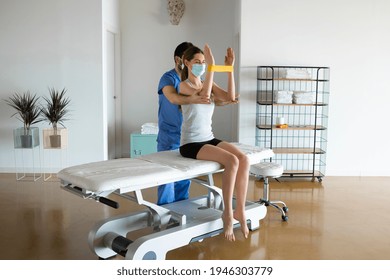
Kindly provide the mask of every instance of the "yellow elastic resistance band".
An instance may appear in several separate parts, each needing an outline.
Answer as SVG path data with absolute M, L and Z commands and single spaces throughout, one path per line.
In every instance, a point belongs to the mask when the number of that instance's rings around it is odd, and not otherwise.
M 224 65 L 208 65 L 208 71 L 211 72 L 233 72 L 233 67 L 231 64 L 230 66 Z

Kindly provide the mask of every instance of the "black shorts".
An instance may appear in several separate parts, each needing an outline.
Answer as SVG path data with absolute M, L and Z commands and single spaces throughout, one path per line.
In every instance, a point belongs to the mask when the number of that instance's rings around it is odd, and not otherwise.
M 208 141 L 202 142 L 195 142 L 186 144 L 182 146 L 180 146 L 180 153 L 183 157 L 196 159 L 199 151 L 204 145 L 208 144 L 216 146 L 223 141 L 215 138 L 213 139 Z

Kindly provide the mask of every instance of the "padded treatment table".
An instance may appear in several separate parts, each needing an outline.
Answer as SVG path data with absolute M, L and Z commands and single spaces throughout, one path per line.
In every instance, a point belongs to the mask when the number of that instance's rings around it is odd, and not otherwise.
M 145 207 L 145 210 L 108 218 L 96 224 L 89 234 L 88 240 L 91 250 L 100 258 L 105 259 L 119 254 L 128 259 L 165 259 L 166 252 L 220 233 L 224 230 L 221 216 L 223 208 L 222 190 L 214 186 L 213 174 L 223 171 L 223 167 L 216 162 L 183 158 L 177 150 L 153 153 L 136 158 L 117 159 L 90 163 L 65 168 L 58 173 L 62 188 L 82 198 L 95 200 L 115 208 L 119 207 L 118 203 L 107 196 L 114 194 L 120 196 Z M 186 179 L 190 179 L 207 188 L 209 194 L 160 206 L 144 199 L 142 194 L 142 190 L 171 182 L 179 181 Z M 265 217 L 267 211 L 265 205 L 261 203 L 246 201 L 246 212 L 249 230 L 256 230 L 260 225 L 259 221 Z M 274 155 L 272 150 L 242 144 L 233 143 L 248 156 L 251 164 L 255 164 Z M 133 233 L 144 230 L 149 232 L 133 239 L 127 237 Z M 238 221 L 233 226 L 239 226 Z

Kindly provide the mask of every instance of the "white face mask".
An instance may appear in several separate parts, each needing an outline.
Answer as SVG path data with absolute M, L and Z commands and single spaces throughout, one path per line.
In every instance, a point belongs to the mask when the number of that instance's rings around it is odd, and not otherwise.
M 202 76 L 205 72 L 206 68 L 206 64 L 193 64 L 192 67 L 191 71 L 193 75 L 194 74 L 197 78 L 198 77 Z

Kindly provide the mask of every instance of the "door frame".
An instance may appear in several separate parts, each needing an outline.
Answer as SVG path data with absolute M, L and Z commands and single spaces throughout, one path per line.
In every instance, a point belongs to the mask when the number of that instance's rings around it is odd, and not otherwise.
M 115 40 L 115 71 L 114 80 L 115 88 L 115 98 L 116 96 L 115 108 L 115 158 L 119 158 L 122 157 L 122 110 L 121 105 L 122 101 L 121 86 L 121 70 L 120 33 L 119 29 L 106 23 L 105 22 L 103 30 L 103 88 L 103 118 L 104 152 L 104 159 L 107 160 L 108 158 L 108 104 L 107 100 L 108 96 L 108 89 L 107 91 L 108 82 L 107 75 L 108 77 L 107 60 L 107 39 L 107 32 L 113 33 Z

